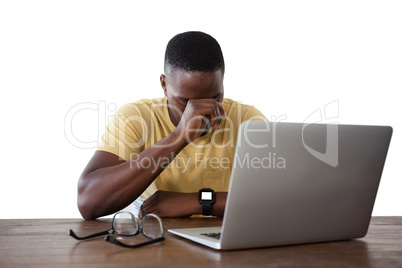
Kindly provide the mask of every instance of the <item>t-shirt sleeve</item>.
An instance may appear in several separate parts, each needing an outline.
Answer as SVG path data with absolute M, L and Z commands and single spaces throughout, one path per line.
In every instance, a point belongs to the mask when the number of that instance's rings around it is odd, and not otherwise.
M 248 120 L 269 121 L 268 120 L 264 115 L 263 113 L 253 106 L 247 106 L 247 107 L 242 114 L 242 122 Z
M 109 152 L 114 154 L 127 161 L 131 159 L 142 151 L 144 150 L 143 129 L 143 119 L 139 110 L 129 106 L 130 105 L 125 105 L 116 111 L 116 112 L 110 119 L 109 123 L 99 145 L 98 150 Z

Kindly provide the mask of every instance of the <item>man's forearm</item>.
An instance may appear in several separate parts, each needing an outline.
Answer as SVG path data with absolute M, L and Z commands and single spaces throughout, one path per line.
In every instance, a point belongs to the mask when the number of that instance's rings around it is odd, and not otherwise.
M 216 198 L 215 202 L 211 207 L 211 212 L 213 216 L 223 217 L 225 209 L 227 196 L 227 192 L 216 192 Z
M 195 214 L 202 214 L 202 205 L 199 204 L 198 199 L 199 195 L 198 192 L 192 193 L 183 193 L 164 191 L 157 191 L 150 197 L 145 201 L 141 208 L 140 213 L 141 217 L 149 213 L 154 213 L 162 217 L 188 217 Z M 216 192 L 214 205 L 212 203 L 211 210 L 211 215 L 221 217 L 223 217 L 225 209 L 227 194 L 226 192 Z
M 161 140 L 159 142 L 143 151 L 133 159 L 115 166 L 105 167 L 94 170 L 85 170 L 81 176 L 79 181 L 78 192 L 78 206 L 82 216 L 86 219 L 93 219 L 102 216 L 111 214 L 124 208 L 140 196 L 153 181 L 167 166 L 167 160 L 172 161 L 177 154 L 188 144 L 185 139 L 180 138 L 180 133 L 173 132 L 173 133 Z

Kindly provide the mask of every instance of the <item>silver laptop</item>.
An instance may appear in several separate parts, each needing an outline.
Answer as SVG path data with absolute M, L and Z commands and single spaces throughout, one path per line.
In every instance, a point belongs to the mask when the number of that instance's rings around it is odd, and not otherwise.
M 168 229 L 169 232 L 219 250 L 227 250 L 344 240 L 363 237 L 367 232 L 375 200 L 393 129 L 386 126 L 376 126 L 290 123 L 271 123 L 260 121 L 245 121 L 240 127 L 235 156 L 232 168 L 231 179 L 222 226 L 209 228 Z

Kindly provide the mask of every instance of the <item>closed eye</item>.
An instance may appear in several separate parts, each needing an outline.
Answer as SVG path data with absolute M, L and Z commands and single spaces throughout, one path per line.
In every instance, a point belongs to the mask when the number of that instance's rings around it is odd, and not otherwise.
M 179 101 L 180 104 L 184 106 L 186 106 L 188 101 L 188 99 L 180 98 Z
M 180 98 L 179 96 L 178 101 L 181 105 L 186 106 L 188 101 L 190 100 L 185 98 Z M 212 98 L 216 100 L 217 101 L 218 101 L 221 95 L 222 94 L 219 94 L 213 97 Z

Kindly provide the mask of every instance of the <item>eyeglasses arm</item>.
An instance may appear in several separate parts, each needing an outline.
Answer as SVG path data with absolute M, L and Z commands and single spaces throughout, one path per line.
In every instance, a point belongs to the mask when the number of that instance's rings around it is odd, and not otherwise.
M 87 236 L 81 237 L 77 236 L 73 231 L 73 230 L 70 229 L 69 231 L 69 235 L 78 240 L 83 240 L 92 238 L 105 235 L 110 234 L 113 230 L 111 229 L 104 231 L 93 234 Z
M 104 240 L 113 244 L 115 244 L 123 247 L 130 248 L 135 248 L 151 244 L 159 242 L 165 240 L 165 237 L 163 236 L 146 242 L 138 244 L 133 245 L 129 245 L 122 243 L 118 240 L 112 236 L 106 235 L 108 236 L 105 236 Z

